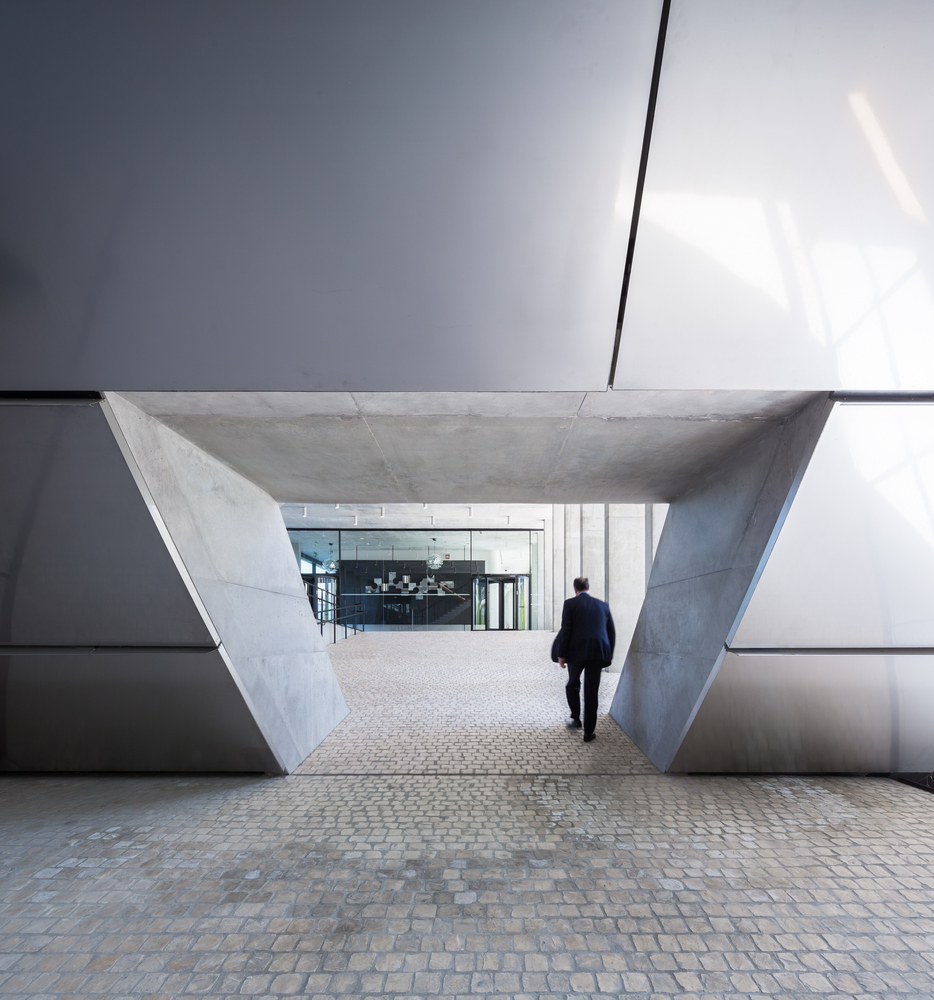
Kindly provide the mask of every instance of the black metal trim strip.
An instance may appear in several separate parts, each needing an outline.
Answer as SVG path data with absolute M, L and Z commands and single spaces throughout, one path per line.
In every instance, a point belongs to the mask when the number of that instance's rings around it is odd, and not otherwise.
M 0 391 L 0 405 L 93 405 L 102 401 L 102 394 L 97 391 Z
M 885 392 L 849 390 L 842 390 L 831 393 L 831 399 L 838 402 L 861 403 L 911 403 L 915 402 L 934 403 L 934 391 L 893 391 Z
M 888 775 L 891 779 L 918 789 L 923 790 L 929 793 L 934 793 L 934 785 L 925 783 L 934 776 L 925 774 L 924 772 L 910 772 L 906 773 L 898 772 L 893 772 Z M 922 778 L 926 780 L 918 780 Z
M 60 654 L 106 654 L 115 653 L 119 654 L 138 653 L 148 654 L 159 653 L 209 653 L 217 651 L 220 646 L 208 645 L 96 645 L 14 645 L 0 645 L 0 656 L 39 654 L 43 655 Z
M 609 390 L 614 387 L 621 341 L 621 336 L 629 287 L 648 159 L 655 114 L 660 77 L 670 11 L 671 0 L 663 0 L 655 58 L 649 96 L 643 142 L 634 200 L 630 234 L 627 251 L 608 385 Z
M 862 646 L 840 647 L 732 647 L 726 645 L 724 647 L 727 652 L 743 656 L 748 655 L 849 655 L 853 654 L 864 655 L 934 655 L 934 647 L 928 646 L 904 646 L 870 647 Z

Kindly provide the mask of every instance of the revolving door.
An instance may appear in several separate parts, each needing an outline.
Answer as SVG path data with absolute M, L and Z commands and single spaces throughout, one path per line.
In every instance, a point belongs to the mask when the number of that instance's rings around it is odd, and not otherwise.
M 496 576 L 475 576 L 472 581 L 473 615 L 472 630 L 528 630 L 530 626 L 529 599 L 530 591 L 530 577 L 526 575 L 500 575 Z

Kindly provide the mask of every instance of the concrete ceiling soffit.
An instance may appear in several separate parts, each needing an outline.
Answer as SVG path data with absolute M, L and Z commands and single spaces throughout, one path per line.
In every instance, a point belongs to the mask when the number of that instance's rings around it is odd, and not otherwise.
M 645 393 L 514 393 L 414 394 L 128 393 L 131 400 L 256 483 L 281 502 L 309 503 L 638 502 L 670 500 L 781 417 L 798 409 L 814 395 L 798 393 Z

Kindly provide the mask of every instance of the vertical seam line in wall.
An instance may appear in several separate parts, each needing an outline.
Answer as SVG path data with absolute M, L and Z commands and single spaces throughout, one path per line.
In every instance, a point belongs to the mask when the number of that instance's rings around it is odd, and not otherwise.
M 610 573 L 609 567 L 610 559 L 609 528 L 609 504 L 605 502 L 604 507 L 604 599 L 608 604 L 610 591 L 609 585 Z
M 388 471 L 400 494 L 400 498 L 404 501 L 406 498 L 406 493 L 402 488 L 391 464 L 388 459 L 368 422 L 353 393 L 349 393 L 359 414 L 379 453 L 385 464 Z
M 552 469 L 545 483 L 544 491 L 547 495 L 551 488 L 552 481 L 557 473 L 560 460 L 562 456 L 571 432 L 576 421 L 579 417 L 584 404 L 587 399 L 588 393 L 584 392 L 581 396 L 580 402 L 576 411 L 569 419 L 568 427 L 557 451 L 552 465 Z
M 663 0 L 652 78 L 650 88 L 642 150 L 635 192 L 629 239 L 621 292 L 612 357 L 608 381 L 608 389 L 614 389 L 621 340 L 621 336 L 629 287 L 648 159 L 655 114 L 659 84 L 669 17 L 671 0 Z
M 645 575 L 645 588 L 647 594 L 652 570 L 654 563 L 654 505 L 650 503 L 644 504 L 644 553 Z

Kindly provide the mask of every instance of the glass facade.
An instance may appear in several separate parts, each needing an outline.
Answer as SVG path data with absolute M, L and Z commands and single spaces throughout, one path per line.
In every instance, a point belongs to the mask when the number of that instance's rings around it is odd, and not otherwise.
M 338 620 L 352 620 L 368 629 L 526 630 L 542 627 L 543 532 L 524 530 L 299 530 L 288 530 L 309 597 L 320 619 L 335 615 Z
M 301 575 L 335 575 L 339 557 L 339 532 L 335 530 L 303 530 L 289 533 L 300 567 Z

